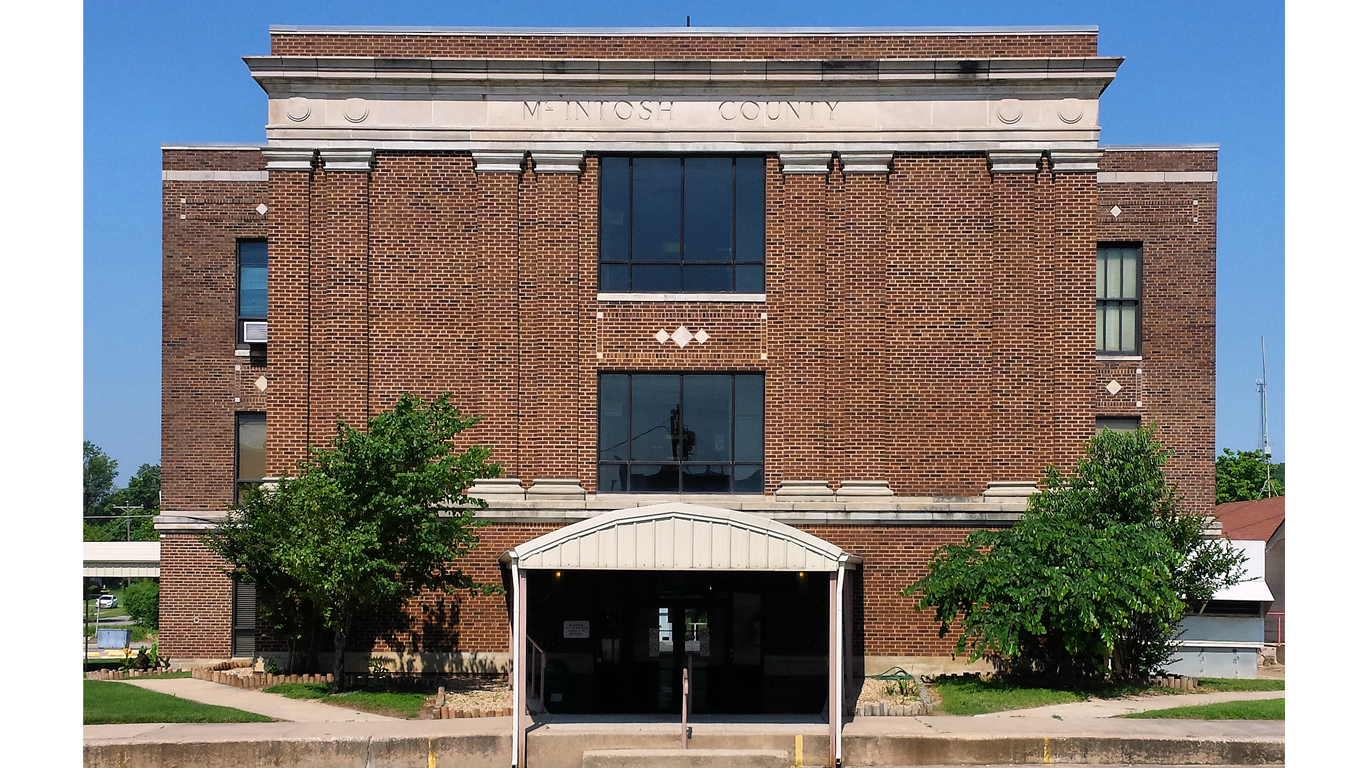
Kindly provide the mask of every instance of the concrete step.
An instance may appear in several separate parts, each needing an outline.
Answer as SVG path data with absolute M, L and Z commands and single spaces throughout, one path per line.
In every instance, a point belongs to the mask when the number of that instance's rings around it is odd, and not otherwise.
M 788 768 L 791 764 L 787 751 L 778 750 L 707 749 L 620 749 L 616 750 L 588 750 L 583 752 L 581 768 L 639 768 L 644 765 L 653 768 Z

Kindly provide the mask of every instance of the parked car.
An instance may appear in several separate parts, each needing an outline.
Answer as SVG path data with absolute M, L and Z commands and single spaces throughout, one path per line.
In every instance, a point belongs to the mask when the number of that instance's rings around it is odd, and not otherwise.
M 104 609 L 114 608 L 118 606 L 118 601 L 116 596 L 111 594 L 100 594 L 97 599 L 97 608 Z

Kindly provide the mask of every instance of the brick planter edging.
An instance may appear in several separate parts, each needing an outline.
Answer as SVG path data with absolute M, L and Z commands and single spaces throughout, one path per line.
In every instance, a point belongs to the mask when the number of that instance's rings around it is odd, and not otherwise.
M 242 676 L 212 669 L 194 669 L 190 675 L 194 678 L 251 690 L 259 690 L 283 683 L 331 683 L 333 678 L 332 674 L 275 674 L 257 673 L 247 676 Z
M 480 710 L 470 711 L 456 710 L 449 707 L 443 707 L 436 711 L 436 719 L 472 718 L 481 717 L 510 717 L 512 714 L 512 707 L 495 710 Z

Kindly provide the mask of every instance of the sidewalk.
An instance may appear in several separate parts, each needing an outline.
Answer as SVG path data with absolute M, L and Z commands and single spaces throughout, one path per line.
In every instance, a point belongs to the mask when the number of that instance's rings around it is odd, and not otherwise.
M 1110 699 L 1093 699 L 1089 701 L 1054 705 L 976 715 L 975 718 L 992 719 L 1012 718 L 1081 719 L 1109 718 L 1135 712 L 1230 702 L 1285 698 L 1285 691 L 1243 691 L 1239 692 L 1218 692 L 1203 694 L 1178 694 Z
M 224 706 L 263 715 L 277 720 L 305 723 L 375 721 L 398 722 L 396 718 L 324 704 L 316 701 L 290 699 L 283 696 L 238 688 L 190 678 L 135 680 L 120 681 L 146 689 L 206 704 Z

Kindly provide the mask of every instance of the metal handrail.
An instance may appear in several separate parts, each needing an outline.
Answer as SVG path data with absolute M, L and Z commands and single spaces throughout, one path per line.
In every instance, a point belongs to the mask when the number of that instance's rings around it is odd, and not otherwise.
M 530 686 L 543 707 L 547 705 L 545 697 L 546 669 L 546 656 L 544 650 L 528 636 L 527 641 L 532 650 L 530 662 L 528 666 L 532 679 L 528 681 Z
M 1268 611 L 1266 615 L 1277 617 L 1277 645 L 1283 645 L 1283 617 L 1285 616 L 1285 612 L 1274 612 Z

